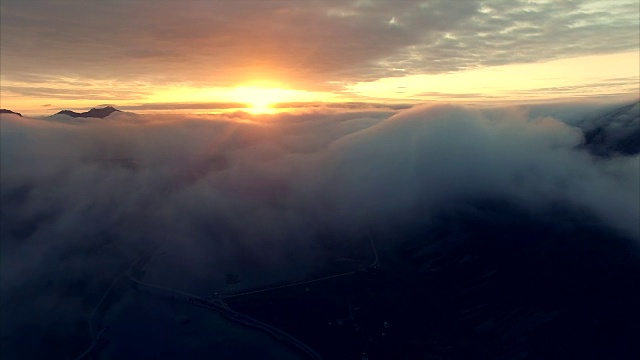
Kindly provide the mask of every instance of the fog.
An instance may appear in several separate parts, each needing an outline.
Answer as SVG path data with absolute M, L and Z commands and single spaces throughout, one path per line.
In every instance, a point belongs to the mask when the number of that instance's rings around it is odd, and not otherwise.
M 89 311 L 107 285 L 144 251 L 158 247 L 166 254 L 148 267 L 150 280 L 192 291 L 203 291 L 202 283 L 222 287 L 225 273 L 239 273 L 245 288 L 302 277 L 323 267 L 327 236 L 339 242 L 355 241 L 368 229 L 435 222 L 444 209 L 475 201 L 500 200 L 535 213 L 559 206 L 586 213 L 615 235 L 639 241 L 640 162 L 638 155 L 598 157 L 581 147 L 586 138 L 578 124 L 609 110 L 612 106 L 571 106 L 475 108 L 452 105 L 431 105 L 396 111 L 337 111 L 326 109 L 268 115 L 238 113 L 222 115 L 145 115 L 117 112 L 104 119 L 26 118 L 3 114 L 0 121 L 1 209 L 1 287 L 3 312 L 15 309 L 14 316 L 2 316 L 3 331 L 19 333 L 28 326 L 23 322 L 45 313 L 63 323 L 70 312 Z M 382 247 L 393 246 L 391 239 L 379 238 Z

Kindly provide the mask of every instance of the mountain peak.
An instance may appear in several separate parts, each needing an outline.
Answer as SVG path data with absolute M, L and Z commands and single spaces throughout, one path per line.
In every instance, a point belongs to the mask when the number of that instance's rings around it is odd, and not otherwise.
M 10 114 L 14 114 L 19 116 L 22 117 L 22 115 L 20 113 L 12 111 L 13 110 L 4 109 L 0 109 L 0 114 L 4 114 L 5 113 Z
M 68 110 L 62 110 L 54 115 L 65 115 L 76 118 L 80 117 L 87 118 L 104 118 L 108 116 L 114 112 L 119 112 L 121 111 L 111 106 L 109 106 L 102 108 L 93 108 L 88 111 L 80 113 L 74 111 Z
M 590 153 L 597 156 L 608 157 L 616 154 L 632 156 L 640 153 L 640 100 L 634 103 L 584 121 L 579 125 L 582 129 L 584 133 L 585 141 L 582 146 L 587 149 Z

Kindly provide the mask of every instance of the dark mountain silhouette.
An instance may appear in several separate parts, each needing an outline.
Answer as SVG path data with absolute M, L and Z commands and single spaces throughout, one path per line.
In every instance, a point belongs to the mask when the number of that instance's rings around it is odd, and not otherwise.
M 104 118 L 108 116 L 114 112 L 118 112 L 121 111 L 110 106 L 102 108 L 94 108 L 88 111 L 80 113 L 74 111 L 68 110 L 62 110 L 54 115 L 65 115 L 76 118 L 80 117 L 85 118 Z
M 585 140 L 583 147 L 596 156 L 608 157 L 616 154 L 627 155 L 634 155 L 640 153 L 640 101 L 635 103 L 619 108 L 591 119 L 588 119 L 577 125 L 584 131 Z
M 6 109 L 0 109 L 0 114 L 5 113 L 10 114 L 14 114 L 19 116 L 21 117 L 23 116 L 19 113 Z

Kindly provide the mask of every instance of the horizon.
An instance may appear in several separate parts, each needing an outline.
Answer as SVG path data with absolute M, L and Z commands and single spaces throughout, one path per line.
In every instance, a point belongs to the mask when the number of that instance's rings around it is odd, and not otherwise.
M 609 99 L 618 102 L 638 98 L 640 77 L 639 8 L 633 0 L 568 2 L 556 1 L 445 3 L 430 1 L 362 1 L 295 3 L 284 1 L 256 2 L 158 2 L 151 8 L 138 1 L 104 3 L 23 1 L 8 0 L 1 3 L 0 97 L 4 108 L 38 116 L 66 109 L 88 109 L 106 104 L 147 112 L 227 112 L 230 107 L 253 113 L 279 112 L 279 103 L 310 104 L 369 103 L 386 105 L 436 103 L 486 104 L 490 105 Z
M 119 112 L 140 115 L 213 115 L 243 114 L 247 116 L 275 115 L 279 113 L 284 113 L 294 115 L 326 111 L 360 112 L 365 111 L 398 112 L 416 107 L 446 105 L 454 105 L 467 108 L 486 109 L 504 109 L 517 107 L 524 108 L 539 106 L 552 106 L 556 105 L 573 106 L 584 105 L 593 107 L 602 106 L 622 106 L 640 102 L 640 96 L 630 95 L 619 97 L 559 98 L 522 101 L 513 100 L 509 102 L 504 101 L 460 102 L 443 102 L 393 103 L 389 104 L 369 102 L 314 102 L 289 104 L 285 103 L 273 103 L 270 107 L 256 108 L 243 104 L 212 103 L 188 104 L 192 106 L 176 109 L 163 104 L 158 107 L 152 105 L 126 105 L 122 107 L 114 104 L 102 104 L 92 107 L 51 109 L 51 112 L 27 113 L 8 108 L 2 108 L 19 114 L 24 117 L 33 118 L 46 118 L 60 115 L 65 116 L 61 112 L 70 111 L 78 114 L 92 110 L 101 110 L 107 108 L 113 108 Z

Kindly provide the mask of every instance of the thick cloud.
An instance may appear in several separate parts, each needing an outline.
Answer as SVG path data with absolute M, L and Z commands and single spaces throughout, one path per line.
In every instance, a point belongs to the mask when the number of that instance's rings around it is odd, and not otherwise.
M 342 247 L 357 240 L 365 228 L 382 228 L 418 219 L 421 224 L 434 220 L 443 209 L 471 201 L 504 200 L 534 212 L 558 206 L 590 214 L 612 232 L 638 240 L 640 169 L 638 155 L 596 158 L 580 147 L 584 139 L 581 129 L 571 126 L 577 119 L 604 111 L 592 105 L 589 111 L 553 106 L 482 109 L 440 105 L 417 107 L 396 112 L 311 110 L 301 114 L 200 116 L 114 114 L 104 119 L 34 119 L 2 114 L 1 122 L 1 266 L 3 312 L 14 307 L 23 318 L 2 316 L 2 328 L 18 334 L 25 319 L 55 309 L 64 323 L 63 314 L 87 314 L 109 282 L 143 251 L 159 245 L 163 252 L 147 267 L 149 280 L 205 294 L 214 287 L 224 288 L 224 273 L 238 273 L 247 287 L 303 276 L 324 267 L 327 239 L 339 238 Z
M 583 140 L 582 131 L 541 113 L 560 113 L 571 121 L 568 111 L 515 108 L 481 110 L 445 105 L 404 110 L 390 116 L 388 112 L 311 113 L 255 116 L 240 113 L 226 116 L 148 116 L 123 113 L 104 119 L 59 119 L 55 121 L 4 116 L 2 122 L 2 167 L 4 231 L 26 243 L 54 244 L 48 239 L 53 231 L 77 241 L 92 242 L 85 236 L 103 231 L 150 242 L 173 236 L 194 246 L 228 236 L 228 241 L 286 241 L 294 232 L 315 232 L 315 225 L 335 223 L 357 227 L 417 210 L 433 212 L 447 202 L 470 198 L 505 197 L 528 207 L 560 202 L 590 209 L 615 228 L 637 237 L 638 199 L 638 171 L 637 156 L 597 160 L 577 149 Z M 20 246 L 6 240 L 4 246 Z
M 28 84 L 39 80 L 39 87 L 47 87 L 46 76 L 65 77 L 75 79 L 134 81 L 158 85 L 188 82 L 210 86 L 235 84 L 261 78 L 286 79 L 293 88 L 316 89 L 331 87 L 330 81 L 347 83 L 408 74 L 442 73 L 481 66 L 541 61 L 576 56 L 637 50 L 638 7 L 634 1 L 440 1 L 304 1 L 253 1 L 249 2 L 157 1 L 151 6 L 145 1 L 88 2 L 76 1 L 22 1 L 8 0 L 2 2 L 2 71 L 4 79 Z M 29 94 L 29 87 L 13 84 L 7 90 Z

